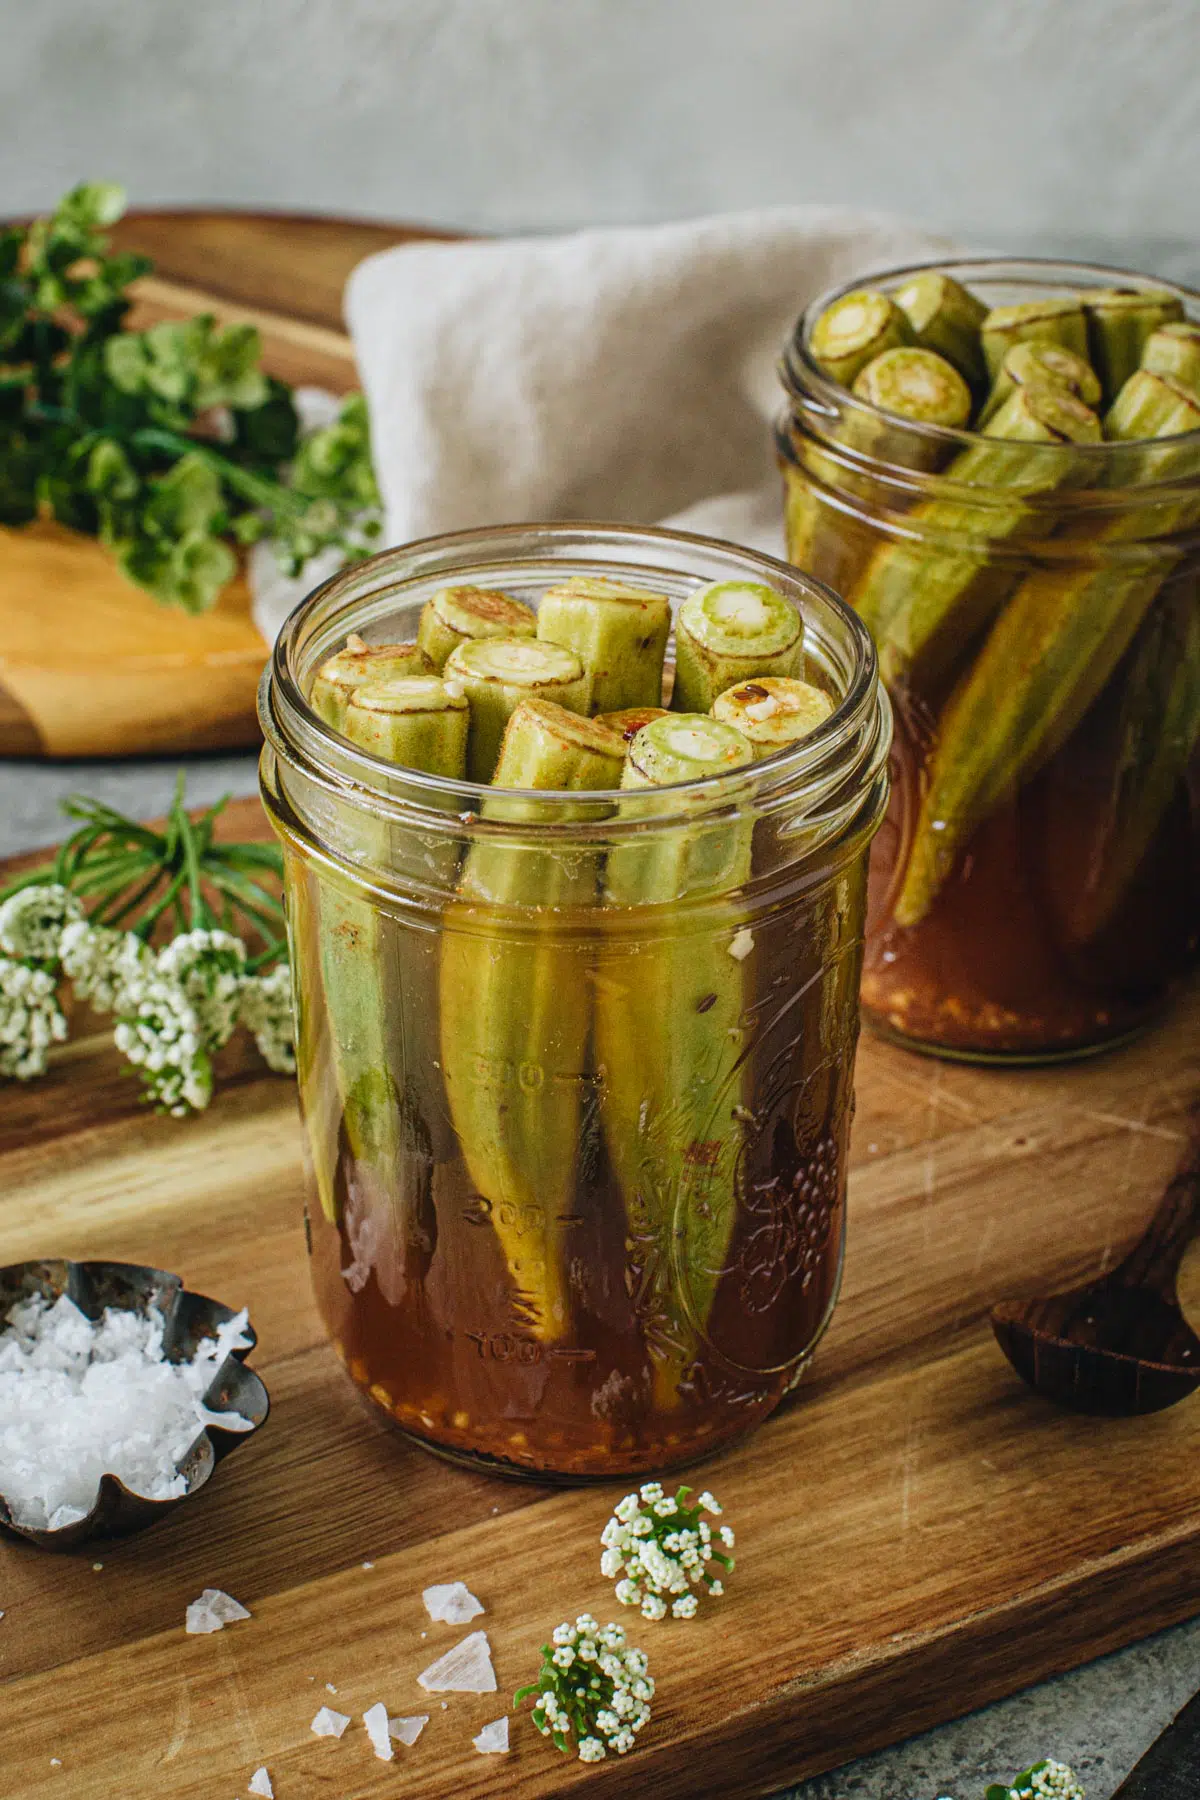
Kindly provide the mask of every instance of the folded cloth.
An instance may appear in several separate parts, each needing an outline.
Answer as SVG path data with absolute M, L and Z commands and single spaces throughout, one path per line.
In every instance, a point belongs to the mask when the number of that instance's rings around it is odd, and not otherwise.
M 587 519 L 647 523 L 686 516 L 687 528 L 781 542 L 770 429 L 781 399 L 774 365 L 799 311 L 827 287 L 887 266 L 946 252 L 946 241 L 901 220 L 823 205 L 720 215 L 662 226 L 589 230 L 556 237 L 407 245 L 375 255 L 354 269 L 346 290 L 346 313 L 370 410 L 374 452 L 391 544 L 469 526 L 535 520 Z
M 385 543 L 398 544 L 435 533 L 497 523 L 574 519 L 670 524 L 782 554 L 781 505 L 770 426 L 782 399 L 775 370 L 781 348 L 800 311 L 827 287 L 884 267 L 948 252 L 946 241 L 900 219 L 839 208 L 806 205 L 717 216 L 661 226 L 587 230 L 563 236 L 406 245 L 372 256 L 353 271 L 346 290 L 346 312 L 369 405 L 374 461 L 386 508 Z M 307 569 L 292 583 L 272 573 L 265 552 L 254 569 L 257 621 L 268 638 L 297 599 L 330 569 Z

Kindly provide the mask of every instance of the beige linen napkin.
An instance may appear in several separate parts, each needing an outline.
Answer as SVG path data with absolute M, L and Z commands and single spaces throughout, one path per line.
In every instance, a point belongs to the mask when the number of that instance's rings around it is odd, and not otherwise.
M 345 309 L 370 410 L 374 457 L 386 508 L 386 542 L 396 544 L 443 531 L 510 521 L 580 519 L 675 524 L 781 553 L 780 503 L 770 426 L 781 400 L 774 364 L 799 311 L 826 287 L 887 266 L 946 252 L 946 241 L 902 220 L 835 207 L 803 206 L 716 216 L 660 226 L 588 230 L 562 236 L 407 245 L 372 256 L 351 273 Z M 269 636 L 306 585 L 305 578 L 260 594 L 260 626 Z

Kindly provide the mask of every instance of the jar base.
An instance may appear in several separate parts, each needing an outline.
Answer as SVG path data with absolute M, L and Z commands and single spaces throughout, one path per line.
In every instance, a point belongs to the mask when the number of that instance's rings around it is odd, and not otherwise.
M 907 1033 L 864 1009 L 863 1022 L 873 1036 L 904 1050 L 936 1060 L 986 1067 L 1021 1068 L 1067 1064 L 1092 1059 L 1122 1048 L 1141 1037 L 1155 1021 L 1150 1017 L 1121 1032 L 1094 1042 L 1032 1048 L 1003 1049 L 953 1045 Z

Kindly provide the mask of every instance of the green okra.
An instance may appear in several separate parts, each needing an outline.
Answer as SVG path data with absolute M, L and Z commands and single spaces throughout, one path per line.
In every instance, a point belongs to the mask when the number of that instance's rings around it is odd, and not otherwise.
M 810 346 L 814 360 L 829 378 L 849 388 L 863 367 L 881 352 L 913 341 L 913 331 L 905 314 L 891 298 L 876 289 L 858 289 L 841 296 L 822 312 L 811 329 Z
M 1091 360 L 1101 381 L 1106 400 L 1112 401 L 1128 378 L 1141 363 L 1145 343 L 1157 327 L 1183 319 L 1182 300 L 1168 290 L 1141 290 L 1110 288 L 1087 291 L 1084 296 Z
M 895 918 L 902 926 L 916 925 L 925 916 L 981 820 L 1051 758 L 1081 722 L 1131 644 L 1172 563 L 1169 556 L 1148 568 L 1113 560 L 1067 571 L 1047 566 L 1027 576 L 1007 602 L 943 710 Z M 1143 482 L 1196 474 L 1200 459 L 1193 433 L 1200 429 L 1200 401 L 1166 379 L 1139 369 L 1127 380 L 1106 421 L 1117 438 L 1164 440 L 1137 452 Z M 1200 503 L 1188 499 L 1123 511 L 1081 546 L 1135 542 L 1194 522 Z
M 752 745 L 756 759 L 767 757 L 807 737 L 832 715 L 834 704 L 830 694 L 799 679 L 761 676 L 727 690 L 716 699 L 711 710 L 713 717 L 737 728 Z
M 596 714 L 596 721 L 619 733 L 627 747 L 643 726 L 655 718 L 667 716 L 667 709 L 658 704 L 627 708 L 611 712 Z
M 861 370 L 853 383 L 853 395 L 908 421 L 959 429 L 969 424 L 972 408 L 971 389 L 953 364 L 931 349 L 905 346 L 882 352 Z M 886 445 L 858 443 L 856 434 L 847 440 L 865 453 L 886 456 Z
M 349 634 L 344 648 L 322 664 L 314 677 L 310 697 L 314 709 L 323 720 L 337 730 L 342 730 L 346 710 L 356 690 L 365 685 L 404 676 L 433 674 L 433 664 L 419 645 L 412 643 L 369 645 L 357 634 Z
M 980 336 L 981 328 L 988 311 L 986 304 L 950 275 L 939 270 L 927 270 L 910 278 L 894 294 L 895 302 L 907 317 L 917 344 L 946 358 L 975 392 L 985 389 L 987 377 Z
M 907 535 L 880 545 L 850 599 L 876 639 L 882 676 L 890 686 L 909 681 L 928 689 L 943 680 L 963 647 L 997 610 L 1015 579 L 993 557 L 994 546 L 1009 539 L 1049 531 L 1055 521 L 1047 509 L 1038 512 L 1026 502 L 1063 486 L 1082 474 L 1063 447 L 1100 441 L 1100 425 L 1093 412 L 1071 395 L 1032 387 L 1017 387 L 989 423 L 984 434 L 960 454 L 946 472 L 946 479 L 979 491 L 980 499 L 938 499 L 922 503 L 906 516 Z
M 578 948 L 563 939 L 561 919 L 599 898 L 600 866 L 595 853 L 498 840 L 477 842 L 465 860 L 456 903 L 448 910 L 442 941 L 440 989 L 442 1064 L 452 1117 L 471 1180 L 487 1205 L 514 1283 L 514 1318 L 539 1341 L 554 1341 L 568 1332 L 568 1228 L 573 1207 L 584 1095 L 588 1084 L 592 1007 L 590 972 Z M 619 785 L 625 758 L 624 740 L 609 728 L 550 702 L 521 700 L 508 720 L 493 785 L 515 790 L 613 790 Z M 484 803 L 483 816 L 514 824 L 598 819 L 614 809 L 615 798 L 575 802 L 522 799 L 517 792 Z M 514 923 L 505 918 L 505 908 L 524 912 Z
M 437 676 L 407 676 L 367 685 L 356 690 L 346 711 L 343 729 L 347 737 L 387 762 L 417 770 L 435 772 L 461 781 L 465 776 L 470 706 L 464 694 Z
M 1005 354 L 990 394 L 976 421 L 977 429 L 983 429 L 1001 408 L 1018 386 L 1038 386 L 1072 394 L 1090 408 L 1097 408 L 1102 398 L 1101 382 L 1090 364 L 1071 350 L 1035 339 L 1013 345 Z
M 736 1216 L 735 1178 L 745 1086 L 742 1027 L 751 936 L 737 910 L 737 895 L 750 876 L 752 823 L 745 818 L 697 818 L 664 828 L 646 820 L 647 829 L 614 847 L 608 858 L 604 898 L 623 915 L 596 977 L 595 1033 L 605 1142 L 623 1197 L 629 1227 L 629 1280 L 655 1374 L 655 1402 L 665 1409 L 680 1403 L 680 1383 L 697 1352 L 727 1257 Z M 670 715 L 645 725 L 633 742 L 621 784 L 627 789 L 667 786 L 729 772 L 752 762 L 753 747 L 736 728 L 706 715 Z M 729 897 L 727 926 L 717 933 L 708 906 L 689 930 L 689 905 Z M 676 793 L 663 795 L 663 813 L 689 812 L 688 800 Z
M 689 595 L 679 608 L 676 623 L 676 672 L 670 707 L 678 713 L 707 712 L 723 689 L 755 674 L 798 675 L 803 658 L 803 621 L 796 603 L 763 583 L 728 581 L 712 584 Z
M 1093 941 L 1113 921 L 1186 774 L 1200 738 L 1200 612 L 1191 593 L 1177 597 L 1175 605 L 1151 609 L 1123 680 L 1117 729 L 1117 754 L 1102 836 L 1091 855 L 1067 922 L 1072 940 L 1080 945 Z
M 516 639 L 492 638 L 464 641 L 450 655 L 443 670 L 446 679 L 465 693 L 470 707 L 468 771 L 471 780 L 485 784 L 493 779 L 508 719 L 524 699 L 546 699 L 581 715 L 589 711 L 590 686 L 582 664 L 574 652 L 551 642 L 525 637 Z
M 1030 341 L 1050 342 L 1072 350 L 1086 361 L 1089 356 L 1087 322 L 1081 299 L 1077 296 L 1052 297 L 991 308 L 981 326 L 981 340 L 989 381 L 995 381 L 1006 353 L 1016 343 Z
M 1141 367 L 1151 373 L 1171 378 L 1195 393 L 1200 393 L 1200 325 L 1187 319 L 1168 323 L 1155 329 L 1147 338 L 1142 350 Z
M 590 681 L 590 707 L 596 713 L 658 704 L 661 698 L 664 655 L 671 624 L 670 601 L 658 592 L 637 589 L 600 577 L 573 577 L 543 593 L 537 616 L 537 638 L 571 649 L 579 658 Z
M 536 615 L 531 607 L 501 591 L 468 586 L 442 588 L 426 602 L 421 614 L 418 630 L 418 641 L 431 659 L 434 672 L 441 673 L 451 653 L 462 643 L 498 637 L 510 639 L 536 635 Z

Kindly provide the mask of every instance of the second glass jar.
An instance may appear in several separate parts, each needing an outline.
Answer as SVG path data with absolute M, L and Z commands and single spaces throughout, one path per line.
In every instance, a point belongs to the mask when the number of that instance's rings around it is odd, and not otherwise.
M 1122 443 L 1032 445 L 900 420 L 828 379 L 812 356 L 811 331 L 832 293 L 801 319 L 782 363 L 789 407 L 778 432 L 791 560 L 830 584 L 871 621 L 895 715 L 891 808 L 874 850 L 862 999 L 866 1016 L 888 1036 L 940 1054 L 982 1060 L 1039 1061 L 1088 1053 L 1126 1037 L 1153 1017 L 1194 956 L 1198 918 L 1196 747 L 1200 737 L 1200 436 Z M 991 261 L 938 265 L 992 306 L 1108 287 L 1167 286 L 1088 265 Z M 904 268 L 871 283 L 891 294 L 923 270 Z M 1173 289 L 1189 318 L 1200 318 L 1200 296 Z

